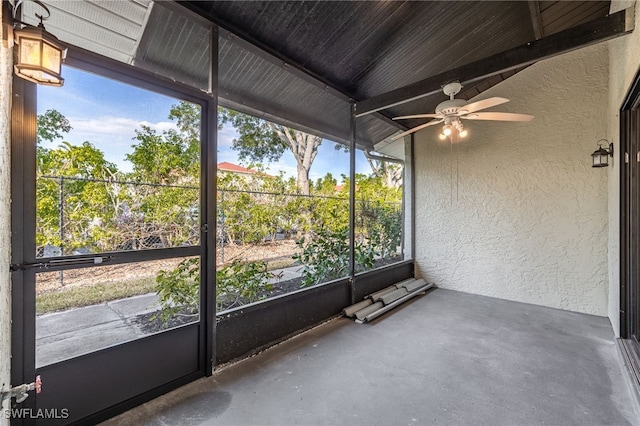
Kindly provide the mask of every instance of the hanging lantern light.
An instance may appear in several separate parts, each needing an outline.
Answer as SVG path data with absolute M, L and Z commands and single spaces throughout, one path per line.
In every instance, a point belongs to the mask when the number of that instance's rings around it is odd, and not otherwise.
M 61 73 L 62 63 L 66 54 L 66 47 L 54 36 L 46 31 L 42 21 L 49 17 L 50 13 L 47 7 L 39 1 L 35 1 L 49 14 L 47 17 L 36 14 L 41 23 L 36 27 L 19 22 L 20 28 L 14 29 L 14 40 L 17 45 L 14 71 L 17 76 L 38 84 L 57 86 L 62 86 L 64 82 Z
M 609 143 L 609 148 L 608 150 L 602 147 L 601 141 L 608 143 L 607 139 L 602 139 L 598 141 L 598 149 L 592 153 L 592 167 L 597 168 L 604 167 L 608 167 L 609 163 L 608 162 L 609 156 L 613 157 L 613 143 Z

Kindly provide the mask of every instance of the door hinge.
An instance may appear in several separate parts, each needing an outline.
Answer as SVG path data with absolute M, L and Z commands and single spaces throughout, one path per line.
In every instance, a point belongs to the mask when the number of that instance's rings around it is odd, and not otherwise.
M 35 390 L 37 394 L 41 393 L 42 387 L 42 383 L 40 375 L 35 377 L 35 381 L 29 384 L 24 384 L 10 388 L 8 391 L 4 391 L 0 392 L 1 398 L 1 402 L 15 397 L 16 403 L 21 403 L 29 397 L 28 392 Z

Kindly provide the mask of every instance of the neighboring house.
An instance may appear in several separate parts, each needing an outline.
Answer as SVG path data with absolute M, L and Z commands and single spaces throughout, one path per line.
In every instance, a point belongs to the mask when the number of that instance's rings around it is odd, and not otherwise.
M 234 175 L 239 176 L 245 179 L 250 180 L 266 178 L 273 178 L 274 176 L 249 168 L 245 168 L 245 167 L 228 162 L 222 162 L 217 164 L 217 168 L 219 177 L 224 176 L 230 174 Z

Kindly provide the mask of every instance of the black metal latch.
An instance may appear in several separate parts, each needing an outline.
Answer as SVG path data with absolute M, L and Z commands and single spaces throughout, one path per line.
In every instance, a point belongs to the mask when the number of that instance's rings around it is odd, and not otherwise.
M 21 403 L 29 397 L 28 392 L 35 390 L 37 394 L 41 392 L 42 387 L 42 383 L 40 375 L 35 377 L 35 381 L 29 384 L 24 384 L 10 388 L 8 391 L 4 391 L 0 392 L 1 397 L 0 401 L 4 401 L 15 397 L 16 403 Z
M 91 257 L 62 259 L 55 259 L 48 261 L 31 263 L 13 264 L 10 265 L 10 271 L 14 272 L 15 271 L 24 270 L 29 268 L 46 269 L 53 269 L 66 266 L 80 266 L 90 264 L 100 264 L 108 262 L 112 260 L 112 256 L 89 256 Z

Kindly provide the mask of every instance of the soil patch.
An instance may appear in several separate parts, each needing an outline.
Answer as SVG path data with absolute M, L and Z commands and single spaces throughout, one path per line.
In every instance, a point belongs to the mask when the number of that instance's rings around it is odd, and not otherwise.
M 133 283 L 145 280 L 154 282 L 159 270 L 173 270 L 184 258 L 172 258 L 132 263 L 111 265 L 107 263 L 98 267 L 73 269 L 62 272 L 43 272 L 37 274 L 36 285 L 36 294 L 67 291 L 75 288 L 93 286 L 97 284 L 108 284 L 114 282 L 129 282 Z M 253 245 L 235 245 L 217 249 L 217 266 L 219 267 L 236 259 L 251 261 L 263 260 L 274 265 L 275 269 L 288 266 L 294 262 L 291 258 L 296 250 L 296 245 L 293 239 Z M 222 262 L 222 254 L 224 250 L 224 262 Z

